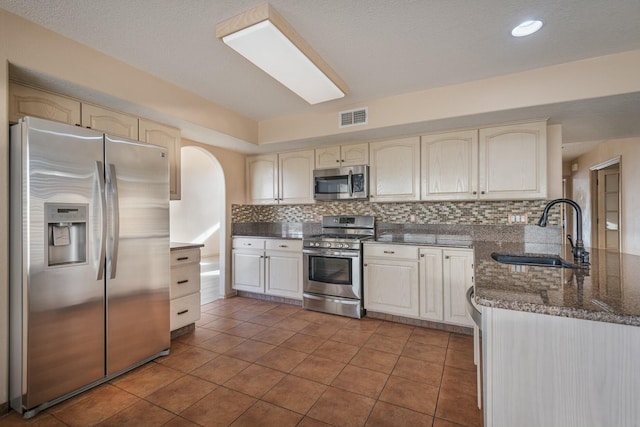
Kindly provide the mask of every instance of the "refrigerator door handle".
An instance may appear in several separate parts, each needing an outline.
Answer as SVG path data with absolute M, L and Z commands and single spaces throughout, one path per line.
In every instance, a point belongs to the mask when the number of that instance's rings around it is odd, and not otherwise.
M 111 273 L 110 278 L 115 279 L 117 271 L 118 252 L 119 242 L 120 215 L 119 210 L 119 197 L 118 193 L 116 169 L 114 164 L 110 164 L 110 177 L 111 175 L 110 183 L 113 193 L 113 201 L 114 211 L 113 215 L 114 219 L 113 234 L 113 247 L 111 259 Z
M 101 231 L 100 250 L 97 280 L 103 280 L 106 258 L 106 239 L 107 229 L 105 221 L 106 219 L 106 203 L 105 188 L 104 167 L 102 162 L 96 160 L 96 166 L 98 178 L 98 187 L 100 195 L 101 227 Z

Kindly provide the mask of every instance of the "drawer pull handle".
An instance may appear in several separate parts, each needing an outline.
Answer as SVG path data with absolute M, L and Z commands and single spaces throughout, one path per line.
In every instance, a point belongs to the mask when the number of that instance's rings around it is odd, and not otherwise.
M 287 248 L 289 246 L 287 245 L 279 245 L 279 247 L 283 248 Z
M 177 260 L 180 261 L 188 260 L 190 258 L 188 257 L 178 257 Z
M 450 259 L 450 257 L 451 256 L 447 255 L 446 254 L 445 259 Z
M 187 283 L 189 282 L 188 278 L 187 280 L 181 280 L 176 283 L 178 284 L 182 284 Z
M 188 313 L 189 310 L 187 309 L 180 311 L 176 314 L 179 315 L 180 315 Z
M 389 251 L 385 250 L 384 253 L 387 254 L 393 254 L 396 252 L 394 251 Z
M 247 243 L 244 245 L 248 246 L 252 246 L 252 244 L 251 243 Z

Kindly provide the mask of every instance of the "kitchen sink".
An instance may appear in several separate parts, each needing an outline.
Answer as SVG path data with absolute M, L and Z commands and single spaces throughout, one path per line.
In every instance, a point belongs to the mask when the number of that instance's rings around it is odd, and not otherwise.
M 490 255 L 495 261 L 506 264 L 512 264 L 536 266 L 546 267 L 569 268 L 580 268 L 583 266 L 569 262 L 556 255 L 526 255 L 504 254 L 494 252 Z

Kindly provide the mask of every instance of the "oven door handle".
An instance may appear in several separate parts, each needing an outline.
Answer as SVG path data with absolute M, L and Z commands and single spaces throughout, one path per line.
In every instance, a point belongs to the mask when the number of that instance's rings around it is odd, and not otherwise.
M 344 251 L 328 249 L 303 249 L 303 254 L 308 255 L 328 256 L 341 257 L 356 258 L 360 256 L 360 251 L 357 250 L 353 251 Z

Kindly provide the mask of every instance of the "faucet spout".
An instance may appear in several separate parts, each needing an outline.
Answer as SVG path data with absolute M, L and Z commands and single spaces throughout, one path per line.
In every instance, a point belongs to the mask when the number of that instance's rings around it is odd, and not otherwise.
M 538 222 L 538 226 L 546 227 L 550 208 L 559 203 L 564 203 L 572 206 L 576 213 L 576 235 L 575 246 L 572 241 L 572 252 L 574 257 L 574 261 L 578 263 L 585 264 L 589 263 L 588 258 L 589 252 L 585 251 L 582 235 L 582 212 L 580 206 L 573 200 L 565 198 L 559 198 L 551 201 L 547 203 Z

